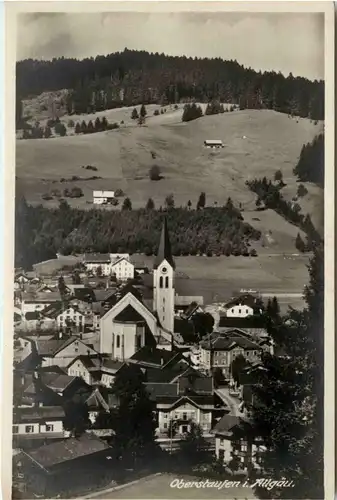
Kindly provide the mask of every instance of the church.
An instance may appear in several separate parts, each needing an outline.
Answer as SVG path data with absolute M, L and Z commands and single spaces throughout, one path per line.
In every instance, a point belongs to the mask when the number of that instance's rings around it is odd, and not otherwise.
M 113 359 L 124 360 L 130 359 L 137 351 L 145 346 L 152 346 L 158 349 L 173 350 L 175 333 L 175 301 L 177 297 L 175 293 L 175 272 L 176 268 L 172 253 L 166 218 L 164 218 L 157 255 L 154 262 L 153 273 L 153 293 L 152 308 L 142 297 L 137 288 L 131 285 L 126 285 L 122 290 L 117 301 L 109 310 L 104 312 L 100 320 L 100 353 L 110 355 Z M 194 297 L 185 297 L 189 300 Z M 185 298 L 179 296 L 180 300 Z

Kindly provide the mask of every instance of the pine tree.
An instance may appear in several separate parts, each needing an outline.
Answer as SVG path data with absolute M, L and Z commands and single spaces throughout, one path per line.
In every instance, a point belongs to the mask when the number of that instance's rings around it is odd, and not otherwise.
M 297 249 L 298 250 L 302 253 L 305 252 L 306 248 L 305 244 L 299 233 L 298 233 L 296 238 L 295 245 Z
M 80 122 L 77 122 L 75 128 L 75 134 L 77 134 L 81 133 L 81 127 L 79 123 Z
M 80 127 L 81 128 L 81 132 L 84 134 L 87 133 L 87 125 L 85 121 L 83 120 Z
M 174 196 L 172 193 L 165 198 L 165 204 L 167 209 L 173 209 L 175 204 L 174 200 Z
M 206 196 L 205 192 L 201 192 L 197 205 L 197 210 L 201 208 L 204 208 L 206 203 Z
M 136 108 L 134 108 L 131 115 L 131 119 L 135 120 L 138 119 L 139 119 L 139 117 L 138 112 Z
M 140 112 L 140 116 L 143 118 L 145 118 L 147 115 L 146 109 L 144 104 L 142 104 L 141 107 Z
M 114 435 L 115 433 L 114 445 L 120 455 L 131 454 L 135 458 L 144 454 L 153 447 L 155 438 L 155 425 L 153 416 L 155 409 L 155 404 L 150 400 L 145 387 L 145 377 L 141 370 L 134 365 L 130 364 L 121 369 L 116 375 L 112 389 L 112 391 L 118 401 L 118 408 L 114 413 Z
M 100 132 L 102 129 L 102 124 L 99 117 L 97 117 L 95 121 L 95 123 L 94 127 L 96 132 Z
M 149 198 L 146 205 L 146 209 L 149 210 L 154 210 L 155 207 L 154 202 L 152 198 Z
M 65 282 L 64 277 L 61 275 L 58 280 L 58 289 L 62 300 L 64 300 L 66 298 L 67 294 L 67 288 Z
M 50 138 L 51 134 L 51 130 L 50 127 L 46 126 L 44 132 L 44 137 L 46 138 Z
M 92 121 L 91 119 L 88 123 L 87 129 L 87 133 L 93 133 L 95 130 L 94 126 L 92 122 Z
M 122 207 L 122 210 L 132 210 L 132 203 L 130 199 L 131 198 L 126 197 L 124 200 Z
M 103 116 L 101 124 L 102 130 L 104 131 L 106 130 L 108 126 L 108 122 L 105 116 Z
M 277 170 L 274 175 L 274 180 L 277 181 L 281 182 L 283 179 L 283 175 L 281 171 L 282 170 Z

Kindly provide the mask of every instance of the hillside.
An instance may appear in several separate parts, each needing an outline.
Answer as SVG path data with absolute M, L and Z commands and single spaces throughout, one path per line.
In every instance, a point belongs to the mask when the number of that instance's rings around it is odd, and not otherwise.
M 189 199 L 195 207 L 201 190 L 206 192 L 206 205 L 223 205 L 230 196 L 236 205 L 241 203 L 249 223 L 255 217 L 255 195 L 244 185 L 247 179 L 265 176 L 273 178 L 275 171 L 281 169 L 286 185 L 282 194 L 289 200 L 296 194 L 297 184 L 293 171 L 304 143 L 311 141 L 323 128 L 306 119 L 293 119 L 274 111 L 248 110 L 203 117 L 188 123 L 181 123 L 182 106 L 177 110 L 170 106 L 163 115 L 153 116 L 156 105 L 147 106 L 148 118 L 145 126 L 138 126 L 131 119 L 132 108 L 121 108 L 91 115 L 71 116 L 74 121 L 94 119 L 98 116 L 106 116 L 109 122 L 124 122 L 118 130 L 93 134 L 17 141 L 17 168 L 18 184 L 29 202 L 42 203 L 41 195 L 55 189 L 63 190 L 77 185 L 82 188 L 85 197 L 69 201 L 72 206 L 91 207 L 93 189 L 122 189 L 132 202 L 133 208 L 144 207 L 148 198 L 152 197 L 157 208 L 164 205 L 165 197 L 173 192 L 176 206 L 185 206 Z M 316 224 L 320 222 L 319 207 L 322 207 L 322 191 L 317 186 L 307 183 L 308 194 L 300 202 Z M 203 140 L 216 138 L 224 140 L 225 148 L 214 151 L 203 148 Z M 149 179 L 148 174 L 149 168 L 155 164 L 159 165 L 164 178 L 156 182 Z M 73 176 L 90 177 L 93 173 L 102 179 L 59 183 L 61 178 L 69 179 Z M 266 230 L 274 230 L 273 218 L 265 212 L 259 212 L 258 217 L 262 222 L 266 220 Z M 98 172 L 91 172 L 81 167 L 88 164 L 96 166 Z M 47 206 L 57 206 L 57 199 L 43 203 Z M 65 116 L 60 120 L 67 124 L 70 117 Z M 297 234 L 297 230 L 294 226 L 290 231 Z M 156 159 L 152 158 L 151 152 L 156 152 Z

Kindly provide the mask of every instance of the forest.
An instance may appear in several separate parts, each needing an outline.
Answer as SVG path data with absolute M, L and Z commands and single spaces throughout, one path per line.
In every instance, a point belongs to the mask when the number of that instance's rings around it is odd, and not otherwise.
M 22 100 L 46 91 L 69 89 L 64 104 L 68 114 L 81 114 L 119 107 L 143 104 L 160 104 L 164 105 L 190 101 L 207 102 L 217 99 L 221 102 L 236 104 L 242 109 L 248 108 L 271 109 L 281 112 L 317 120 L 324 120 L 324 81 L 311 81 L 302 77 L 287 76 L 274 72 L 258 72 L 242 66 L 236 61 L 225 61 L 219 58 L 189 58 L 125 49 L 123 52 L 83 59 L 56 58 L 50 61 L 29 59 L 18 61 L 16 66 L 17 116 L 17 127 L 22 115 Z
M 190 255 L 205 254 L 209 256 L 216 255 L 256 255 L 256 250 L 250 247 L 252 242 L 260 239 L 261 233 L 242 220 L 241 213 L 229 202 L 223 207 L 189 210 L 185 208 L 170 208 L 165 211 L 144 209 L 140 210 L 107 211 L 94 209 L 88 211 L 71 208 L 67 202 L 61 200 L 59 208 L 53 209 L 28 205 L 23 196 L 16 196 L 15 266 L 29 269 L 35 263 L 55 257 L 57 252 L 64 254 L 91 252 L 115 252 L 144 253 L 151 256 L 157 252 L 162 224 L 163 216 L 166 215 L 171 238 L 172 251 L 174 255 Z
M 294 175 L 298 176 L 298 179 L 303 182 L 311 182 L 316 184 L 323 188 L 324 186 L 324 134 L 317 135 L 312 142 L 304 145 L 301 151 L 299 160 L 293 171 Z

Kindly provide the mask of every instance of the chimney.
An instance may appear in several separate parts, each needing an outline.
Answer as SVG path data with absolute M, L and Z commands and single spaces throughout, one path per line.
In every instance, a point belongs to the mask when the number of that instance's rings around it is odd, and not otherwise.
M 24 385 L 25 383 L 25 376 L 23 373 L 21 376 L 21 385 Z

